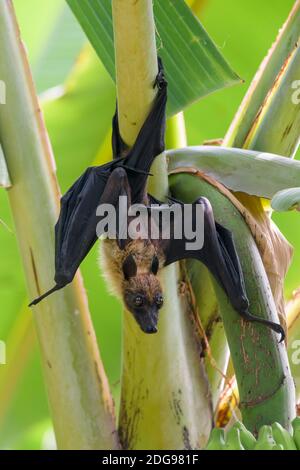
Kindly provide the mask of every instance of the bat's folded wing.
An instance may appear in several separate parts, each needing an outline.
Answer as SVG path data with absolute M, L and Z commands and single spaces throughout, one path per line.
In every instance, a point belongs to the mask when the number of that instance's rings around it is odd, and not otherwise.
M 282 327 L 278 324 L 253 315 L 249 313 L 249 303 L 246 292 L 243 274 L 238 254 L 236 250 L 232 233 L 221 225 L 215 222 L 212 208 L 210 202 L 205 198 L 199 198 L 192 206 L 189 211 L 185 212 L 182 204 L 182 218 L 175 219 L 171 228 L 171 240 L 162 240 L 162 245 L 165 256 L 165 266 L 179 260 L 191 258 L 201 261 L 209 270 L 226 293 L 232 305 L 235 309 L 245 320 L 258 322 L 267 325 L 276 332 L 281 334 L 281 340 L 283 340 L 285 335 Z M 197 248 L 195 241 L 191 244 L 190 234 L 196 233 L 202 241 L 202 248 Z M 176 238 L 175 229 L 177 224 L 181 225 L 182 238 Z M 203 214 L 197 218 L 197 206 L 202 209 L 198 214 Z M 186 230 L 189 230 L 189 237 L 186 236 Z M 198 221 L 201 225 L 196 227 Z
M 110 174 L 109 168 L 105 167 L 90 167 L 84 173 L 73 185 L 61 199 L 61 208 L 59 218 L 55 227 L 55 279 L 56 285 L 49 291 L 33 301 L 30 305 L 34 305 L 40 302 L 42 299 L 71 282 L 80 264 L 92 247 L 97 239 L 96 229 L 97 221 L 96 211 Z
M 125 167 L 135 168 L 136 172 L 128 172 L 128 178 L 131 190 L 132 203 L 138 203 L 142 202 L 150 168 L 155 158 L 164 151 L 165 147 L 166 106 L 167 102 L 167 83 L 164 76 L 162 63 L 159 59 L 159 71 L 154 86 L 157 87 L 157 93 L 152 107 L 140 131 L 132 148 L 128 150 L 120 135 L 119 129 L 117 111 L 113 120 L 113 132 L 112 143 L 114 158 L 126 155 L 123 162 Z
M 99 167 L 90 167 L 85 172 L 61 199 L 61 210 L 59 218 L 55 228 L 55 236 L 56 240 L 55 253 L 55 267 L 56 271 L 55 280 L 58 285 L 65 285 L 72 280 L 80 264 L 97 240 L 96 230 L 97 222 L 96 210 L 100 203 L 109 175 L 107 172 Z

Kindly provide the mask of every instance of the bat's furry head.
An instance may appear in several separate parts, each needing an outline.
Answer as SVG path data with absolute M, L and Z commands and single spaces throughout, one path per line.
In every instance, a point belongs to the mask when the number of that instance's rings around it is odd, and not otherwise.
M 120 250 L 116 241 L 107 239 L 102 241 L 101 246 L 101 258 L 102 271 L 109 287 L 112 293 L 123 300 L 126 309 L 132 313 L 136 321 L 144 333 L 155 333 L 157 330 L 158 316 L 159 310 L 162 306 L 163 302 L 163 296 L 161 284 L 157 276 L 158 270 L 163 264 L 163 259 L 153 244 L 146 240 L 136 240 L 129 243 L 124 250 Z
M 123 299 L 127 308 L 133 315 L 142 330 L 146 333 L 153 333 L 157 332 L 158 315 L 159 311 L 163 304 L 163 297 L 161 285 L 156 275 L 159 268 L 159 262 L 158 257 L 154 256 L 151 263 L 149 273 L 138 273 L 136 261 L 131 253 L 123 263 L 124 282 L 123 283 Z

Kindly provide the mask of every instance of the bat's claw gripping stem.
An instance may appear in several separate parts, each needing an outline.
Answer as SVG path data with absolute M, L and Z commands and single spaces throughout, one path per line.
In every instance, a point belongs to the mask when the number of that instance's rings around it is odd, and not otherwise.
M 167 81 L 165 77 L 164 72 L 163 65 L 161 60 L 158 56 L 158 73 L 155 79 L 153 86 L 153 88 L 157 87 L 160 90 L 165 87 L 167 86 Z

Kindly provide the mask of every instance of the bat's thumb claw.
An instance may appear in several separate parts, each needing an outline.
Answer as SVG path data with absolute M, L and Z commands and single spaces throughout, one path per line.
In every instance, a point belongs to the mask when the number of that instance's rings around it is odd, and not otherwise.
M 60 289 L 65 286 L 63 286 L 55 285 L 54 287 L 39 297 L 33 300 L 29 305 L 29 307 L 35 306 L 36 305 L 42 301 L 42 300 L 50 295 L 54 292 Z

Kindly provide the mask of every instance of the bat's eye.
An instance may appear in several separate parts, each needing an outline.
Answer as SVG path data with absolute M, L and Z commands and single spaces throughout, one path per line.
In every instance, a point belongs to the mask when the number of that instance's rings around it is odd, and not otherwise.
M 159 308 L 162 307 L 164 300 L 162 295 L 161 294 L 157 294 L 155 298 L 155 302 L 156 304 Z
M 142 306 L 144 301 L 143 302 L 143 297 L 141 295 L 137 295 L 134 300 L 134 303 L 136 307 L 140 307 Z

